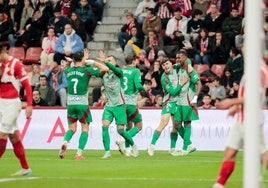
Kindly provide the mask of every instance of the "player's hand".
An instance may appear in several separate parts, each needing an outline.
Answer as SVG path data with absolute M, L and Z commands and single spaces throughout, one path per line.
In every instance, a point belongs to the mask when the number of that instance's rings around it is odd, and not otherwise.
M 186 76 L 183 76 L 181 82 L 180 80 L 180 85 L 184 86 L 187 82 L 189 80 L 189 76 L 188 75 L 184 75 Z
M 26 106 L 25 110 L 25 114 L 27 119 L 31 117 L 32 113 L 32 108 L 34 107 L 30 106 Z
M 86 60 L 90 58 L 90 54 L 88 49 L 86 47 L 84 50 L 84 59 Z
M 105 62 L 106 58 L 104 53 L 101 49 L 99 52 L 99 58 L 98 58 L 100 61 Z

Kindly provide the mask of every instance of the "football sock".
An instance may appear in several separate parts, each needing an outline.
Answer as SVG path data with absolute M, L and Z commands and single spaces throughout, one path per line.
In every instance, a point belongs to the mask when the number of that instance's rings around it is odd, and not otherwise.
M 0 139 L 0 159 L 1 157 L 4 153 L 6 149 L 7 144 L 7 140 L 5 139 Z
M 64 141 L 65 141 L 69 142 L 74 134 L 75 133 L 71 130 L 67 130 L 64 137 Z
M 131 136 L 130 136 L 128 132 L 127 132 L 123 129 L 117 129 L 118 133 L 123 137 L 125 138 L 126 142 L 128 142 L 132 147 L 134 144 L 134 142 Z
M 14 153 L 19 160 L 22 168 L 24 169 L 28 169 L 29 168 L 28 164 L 26 160 L 25 151 L 23 146 L 21 142 L 22 141 L 19 141 L 13 144 L 13 149 Z
M 78 149 L 76 153 L 77 155 L 81 156 L 83 151 L 82 149 Z
M 181 138 L 184 139 L 184 133 L 185 131 L 183 126 L 181 125 L 177 126 L 175 128 L 178 132 Z
M 79 143 L 78 149 L 79 147 L 79 149 L 84 150 L 86 144 L 88 139 L 88 132 L 83 132 L 80 134 Z
M 153 134 L 153 136 L 151 142 L 152 145 L 155 145 L 156 141 L 157 141 L 161 134 L 161 133 L 162 132 L 158 131 L 155 130 Z
M 187 148 L 191 143 L 192 145 L 191 139 L 190 141 L 191 133 L 191 124 L 185 124 L 184 129 L 184 135 L 183 139 L 184 137 L 183 141 L 184 139 L 183 144 L 183 150 L 187 150 Z
M 177 131 L 176 133 L 172 132 L 170 134 L 171 143 L 170 144 L 170 148 L 176 148 L 176 144 L 178 136 L 178 135 Z
M 133 137 L 141 130 L 137 127 L 135 126 L 131 128 L 128 132 L 131 137 Z
M 107 126 L 102 126 L 102 136 L 104 148 L 105 151 L 110 151 L 110 140 L 109 131 L 109 127 Z
M 235 161 L 224 161 L 222 164 L 219 174 L 218 178 L 217 179 L 217 183 L 222 184 L 220 185 L 225 185 L 225 184 L 232 173 L 235 167 Z

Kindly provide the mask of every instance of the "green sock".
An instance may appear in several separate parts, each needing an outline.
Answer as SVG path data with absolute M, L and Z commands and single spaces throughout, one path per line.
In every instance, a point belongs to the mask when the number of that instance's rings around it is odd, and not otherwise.
M 131 137 L 133 137 L 141 130 L 137 127 L 135 126 L 131 128 L 128 132 Z
M 176 148 L 176 144 L 178 136 L 178 135 L 177 131 L 175 134 L 175 132 L 171 132 L 170 135 L 171 140 L 170 147 L 171 148 Z
M 191 139 L 190 141 L 191 133 L 191 124 L 185 124 L 184 128 L 185 132 L 184 135 L 183 150 L 186 150 L 189 145 L 192 144 Z
M 156 130 L 155 130 L 151 141 L 151 145 L 155 145 L 156 141 L 157 141 L 161 134 L 161 132 Z
M 105 126 L 102 126 L 102 136 L 104 148 L 105 151 L 110 151 L 110 140 L 109 131 L 109 127 Z
M 181 138 L 184 139 L 184 135 L 185 131 L 183 126 L 181 124 L 180 126 L 176 126 L 175 128 L 178 132 Z
M 75 133 L 71 130 L 67 130 L 64 137 L 64 141 L 65 141 L 69 142 L 74 134 Z
M 132 138 L 128 132 L 127 132 L 123 129 L 117 129 L 118 133 L 122 136 L 123 136 L 126 142 L 128 142 L 132 147 L 134 144 L 134 142 Z
M 79 147 L 79 149 L 84 150 L 86 144 L 88 139 L 88 132 L 83 132 L 80 134 L 79 143 L 78 149 Z

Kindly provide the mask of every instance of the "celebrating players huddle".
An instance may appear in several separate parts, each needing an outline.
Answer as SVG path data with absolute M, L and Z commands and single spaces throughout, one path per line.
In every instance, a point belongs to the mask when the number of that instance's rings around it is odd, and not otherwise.
M 117 126 L 117 132 L 122 138 L 116 141 L 120 152 L 128 156 L 138 157 L 139 154 L 137 146 L 134 142 L 133 138 L 142 128 L 142 117 L 137 106 L 138 92 L 146 90 L 141 83 L 141 77 L 140 70 L 136 68 L 137 59 L 135 55 L 130 54 L 125 57 L 126 65 L 122 68 L 118 67 L 116 58 L 112 56 L 105 57 L 104 53 L 100 50 L 98 61 L 88 59 L 89 55 L 88 50 L 84 50 L 84 52 L 78 52 L 74 54 L 73 59 L 67 58 L 68 63 L 65 70 L 68 86 L 67 115 L 69 128 L 64 137 L 64 141 L 59 152 L 59 157 L 64 158 L 66 154 L 68 143 L 71 139 L 77 128 L 77 121 L 81 122 L 82 128 L 75 160 L 79 160 L 84 159 L 82 153 L 88 138 L 89 125 L 92 120 L 87 99 L 88 89 L 88 81 L 92 75 L 103 77 L 104 89 L 107 101 L 104 107 L 102 118 L 102 136 L 105 153 L 102 158 L 111 158 L 110 145 L 109 126 L 114 119 Z M 162 131 L 168 123 L 171 116 L 173 123 L 171 135 L 171 143 L 170 154 L 174 156 L 183 156 L 193 152 L 197 149 L 191 143 L 191 120 L 198 120 L 198 114 L 195 107 L 196 99 L 196 94 L 199 89 L 199 77 L 196 71 L 193 69 L 185 51 L 179 51 L 177 54 L 177 62 L 174 66 L 168 58 L 163 59 L 161 63 L 164 70 L 161 80 L 164 90 L 164 99 L 160 125 L 155 131 L 150 145 L 148 149 L 148 155 L 154 156 L 154 146 Z M 179 134 L 183 140 L 183 147 L 181 151 L 176 150 L 176 143 Z M 72 61 L 73 66 L 69 66 Z

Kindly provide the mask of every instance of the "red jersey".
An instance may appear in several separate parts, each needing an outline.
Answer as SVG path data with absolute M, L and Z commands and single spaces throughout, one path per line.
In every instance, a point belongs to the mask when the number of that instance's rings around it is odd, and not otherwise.
M 266 97 L 266 89 L 268 85 L 268 71 L 267 66 L 263 63 L 260 68 L 260 80 L 261 78 L 260 87 L 260 98 L 262 103 L 265 103 Z M 238 98 L 244 98 L 245 90 L 245 76 L 243 76 L 240 82 L 238 93 Z M 239 122 L 243 122 L 244 120 L 244 109 L 243 105 L 239 105 L 238 110 L 237 117 L 237 121 Z
M 24 87 L 25 91 L 26 91 L 27 103 L 28 106 L 32 106 L 32 89 L 29 81 L 28 76 L 23 64 L 17 59 L 14 58 L 10 56 L 7 62 L 1 63 L 0 66 L 2 70 L 2 73 L 0 73 L 0 98 L 9 99 L 19 98 L 19 94 L 20 84 Z

